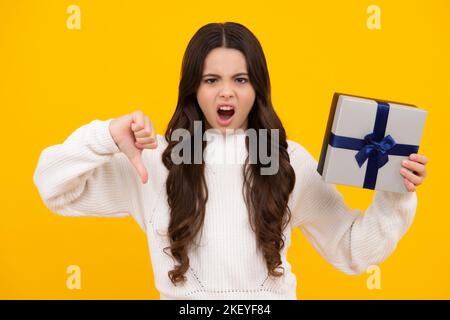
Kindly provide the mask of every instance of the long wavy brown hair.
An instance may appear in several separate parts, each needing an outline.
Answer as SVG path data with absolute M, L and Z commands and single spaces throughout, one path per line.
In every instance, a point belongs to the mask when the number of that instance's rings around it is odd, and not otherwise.
M 285 130 L 272 105 L 270 82 L 265 56 L 258 40 L 246 27 L 237 23 L 227 22 L 225 23 L 210 23 L 200 28 L 194 35 L 188 45 L 183 58 L 178 100 L 175 112 L 167 127 L 165 138 L 168 144 L 162 155 L 162 160 L 168 171 L 166 189 L 170 211 L 170 220 L 168 228 L 170 247 L 166 247 L 164 251 L 170 249 L 171 256 L 179 263 L 167 274 L 174 285 L 186 280 L 185 274 L 189 267 L 188 251 L 202 229 L 206 212 L 205 208 L 208 197 L 208 190 L 204 174 L 205 163 L 197 164 L 192 159 L 191 164 L 174 164 L 171 158 L 172 148 L 183 141 L 172 141 L 171 135 L 174 130 L 181 128 L 188 130 L 192 138 L 194 134 L 194 121 L 203 121 L 202 135 L 206 127 L 205 119 L 197 101 L 196 94 L 201 81 L 205 58 L 211 50 L 219 47 L 236 49 L 244 54 L 247 64 L 249 80 L 255 91 L 255 101 L 248 116 L 248 128 L 258 129 L 268 129 L 267 146 L 266 154 L 270 154 L 270 147 L 272 142 L 271 129 L 278 129 L 279 135 L 279 169 L 275 175 L 260 175 L 261 169 L 267 166 L 258 161 L 249 163 L 250 151 L 243 166 L 243 176 L 244 180 L 242 192 L 249 214 L 249 222 L 256 236 L 258 250 L 262 250 L 269 276 L 281 276 L 285 272 L 276 271 L 282 263 L 280 252 L 284 245 L 283 230 L 292 218 L 288 205 L 288 200 L 295 183 L 295 175 L 289 160 Z M 192 158 L 194 157 L 194 138 L 190 140 Z M 246 137 L 246 147 L 249 151 L 249 141 Z M 203 140 L 203 149 L 207 142 Z

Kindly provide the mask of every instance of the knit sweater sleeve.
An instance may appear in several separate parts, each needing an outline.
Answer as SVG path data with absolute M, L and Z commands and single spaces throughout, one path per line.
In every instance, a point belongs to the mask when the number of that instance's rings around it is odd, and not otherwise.
M 296 183 L 292 196 L 293 203 L 291 224 L 293 228 L 298 227 L 319 253 L 337 269 L 347 274 L 361 274 L 371 265 L 376 265 L 382 262 L 393 252 L 400 240 L 412 223 L 417 205 L 417 197 L 416 192 L 398 193 L 383 191 L 375 191 L 373 201 L 364 213 L 358 209 L 351 209 L 345 203 L 342 195 L 333 184 L 325 183 L 317 171 L 317 161 L 303 147 L 296 143 L 292 143 L 290 152 L 291 164 L 296 174 Z
M 61 215 L 70 216 L 86 216 L 119 217 L 126 216 L 133 212 L 138 223 L 143 227 L 142 217 L 136 215 L 140 212 L 134 212 L 133 204 L 138 201 L 140 189 L 140 182 L 134 169 L 124 154 L 120 152 L 109 131 L 109 125 L 113 118 L 106 121 L 95 120 L 77 129 L 61 144 L 50 146 L 46 148 L 41 152 L 33 178 L 35 184 L 46 206 L 52 211 Z

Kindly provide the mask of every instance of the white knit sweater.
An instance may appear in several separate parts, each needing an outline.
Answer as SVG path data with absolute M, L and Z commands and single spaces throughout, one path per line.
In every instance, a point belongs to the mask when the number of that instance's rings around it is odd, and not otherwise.
M 169 218 L 165 181 L 168 173 L 161 160 L 161 155 L 167 144 L 162 136 L 158 135 L 158 148 L 154 150 L 144 150 L 142 157 L 149 173 L 149 182 L 144 185 L 126 156 L 119 151 L 111 136 L 109 129 L 110 119 L 105 121 L 95 120 L 77 129 L 64 143 L 48 147 L 42 151 L 34 176 L 34 181 L 45 204 L 52 212 L 67 216 L 88 216 L 119 217 L 131 215 L 147 235 L 156 284 L 162 299 L 296 299 L 296 278 L 286 257 L 293 229 L 298 227 L 319 253 L 338 270 L 348 274 L 361 274 L 370 265 L 380 263 L 390 255 L 413 221 L 417 204 L 416 192 L 402 194 L 376 191 L 373 201 L 364 214 L 359 210 L 353 210 L 347 207 L 342 196 L 333 185 L 324 182 L 316 170 L 317 161 L 297 142 L 287 141 L 291 164 L 296 174 L 296 183 L 289 202 L 292 214 L 291 222 L 284 232 L 286 239 L 284 248 L 281 254 L 284 270 L 284 276 L 277 278 L 268 277 L 264 258 L 256 248 L 256 240 L 249 224 L 248 215 L 242 194 L 242 164 L 214 161 L 225 153 L 235 152 L 241 159 L 246 157 L 245 136 L 236 134 L 233 145 L 219 134 L 209 134 L 213 139 L 206 148 L 210 161 L 206 165 L 205 175 L 209 192 L 202 238 L 199 247 L 194 246 L 189 253 L 190 263 L 185 284 L 174 286 L 168 276 L 168 271 L 173 269 L 174 260 L 162 251 L 169 243 L 166 234 Z

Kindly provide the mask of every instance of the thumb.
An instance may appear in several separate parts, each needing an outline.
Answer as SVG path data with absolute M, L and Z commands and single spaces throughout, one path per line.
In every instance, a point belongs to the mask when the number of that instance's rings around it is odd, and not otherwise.
M 147 183 L 148 179 L 148 173 L 143 163 L 140 152 L 138 152 L 130 158 L 131 163 L 132 163 L 135 168 L 141 179 L 142 183 Z

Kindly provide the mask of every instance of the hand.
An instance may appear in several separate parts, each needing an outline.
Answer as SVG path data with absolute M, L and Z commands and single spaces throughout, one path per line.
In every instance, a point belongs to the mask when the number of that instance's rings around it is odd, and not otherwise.
M 404 178 L 404 182 L 406 187 L 409 192 L 415 191 L 418 185 L 422 184 L 427 174 L 426 170 L 426 166 L 428 159 L 426 156 L 417 154 L 411 154 L 407 160 L 406 159 L 402 161 L 402 168 L 400 169 L 400 173 Z
M 112 137 L 118 147 L 128 158 L 137 171 L 141 179 L 142 183 L 147 183 L 148 179 L 148 174 L 141 157 L 143 149 L 157 149 L 157 144 L 156 133 L 153 125 L 149 118 L 141 111 L 136 111 L 132 113 L 113 120 L 110 123 L 109 129 Z

